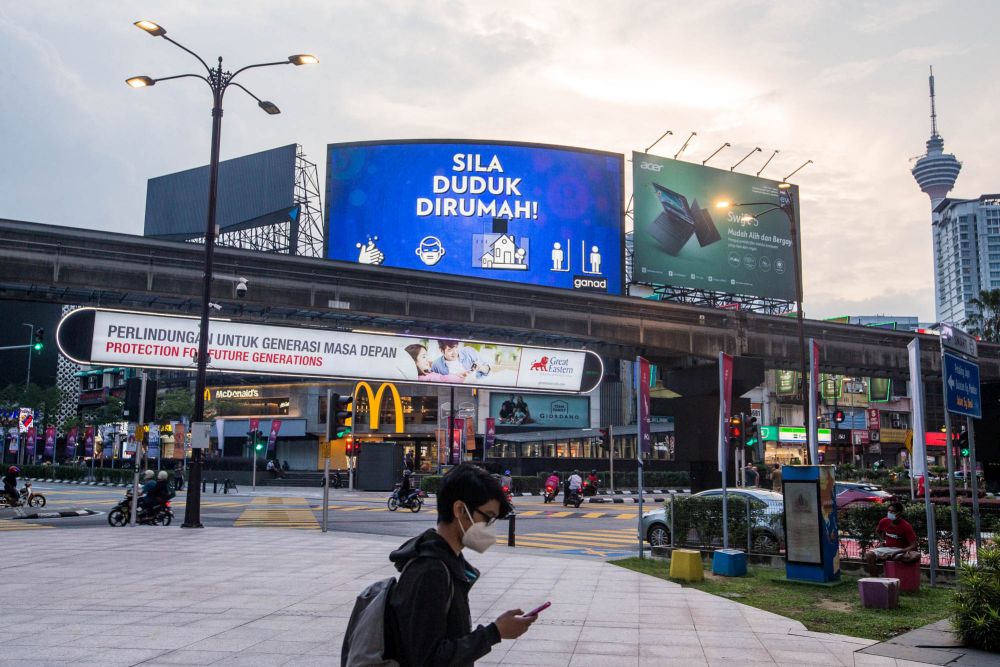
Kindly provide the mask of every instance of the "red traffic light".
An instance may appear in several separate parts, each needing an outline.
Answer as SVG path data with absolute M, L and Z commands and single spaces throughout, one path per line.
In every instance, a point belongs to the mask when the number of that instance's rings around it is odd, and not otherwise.
M 833 414 L 833 419 L 835 423 L 839 424 L 845 421 L 845 414 L 843 410 L 836 410 Z

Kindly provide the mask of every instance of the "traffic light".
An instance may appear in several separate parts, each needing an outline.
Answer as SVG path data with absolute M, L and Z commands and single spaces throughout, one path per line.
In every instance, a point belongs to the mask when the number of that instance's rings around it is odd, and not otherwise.
M 264 449 L 265 442 L 263 438 L 263 434 L 261 430 L 257 430 L 252 433 L 255 451 L 259 452 Z
M 353 417 L 353 411 L 352 406 L 353 400 L 353 396 L 347 395 L 332 394 L 331 399 L 332 423 L 330 426 L 330 436 L 334 439 L 340 439 L 352 433 L 351 425 Z
M 842 424 L 845 420 L 845 414 L 843 410 L 834 410 L 833 417 L 833 421 L 837 424 Z
M 958 440 L 958 444 L 961 457 L 967 458 L 970 456 L 970 452 L 968 432 L 963 430 L 959 435 Z
M 755 448 L 759 442 L 759 429 L 757 425 L 757 417 L 750 417 L 745 427 L 745 432 L 744 443 L 747 448 Z
M 123 415 L 131 422 L 138 422 L 140 417 L 140 400 L 142 392 L 142 382 L 141 377 L 133 377 L 126 380 L 126 386 Z M 157 382 L 153 380 L 147 380 L 146 386 L 145 405 L 142 411 L 142 418 L 144 422 L 155 422 L 156 415 Z
M 356 444 L 352 435 L 348 435 L 346 440 L 345 447 L 345 456 L 352 456 L 356 455 L 359 448 Z
M 34 331 L 33 349 L 37 352 L 41 352 L 44 346 L 44 328 L 39 328 Z
M 730 445 L 734 447 L 743 446 L 744 442 L 744 434 L 742 414 L 738 416 L 736 414 L 730 418 L 729 429 L 729 437 Z
M 610 441 L 607 427 L 599 429 L 600 437 L 600 446 L 604 451 L 608 451 L 610 447 Z

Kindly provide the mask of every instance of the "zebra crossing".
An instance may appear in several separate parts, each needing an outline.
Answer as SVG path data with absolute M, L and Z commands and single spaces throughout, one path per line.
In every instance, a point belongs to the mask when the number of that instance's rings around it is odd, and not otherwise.
M 264 497 L 255 497 L 234 523 L 234 527 L 267 527 L 318 530 L 320 526 L 314 511 L 304 498 Z
M 573 554 L 597 556 L 601 557 L 630 554 L 638 549 L 638 541 L 636 527 L 615 529 L 599 529 L 575 531 L 545 532 L 524 533 L 516 535 L 516 548 L 526 547 Z M 507 536 L 498 536 L 497 544 L 507 544 Z
M 21 531 L 43 529 L 50 529 L 54 527 L 50 525 L 42 524 L 27 523 L 19 520 L 8 520 L 4 521 L 0 521 L 0 532 L 9 531 Z

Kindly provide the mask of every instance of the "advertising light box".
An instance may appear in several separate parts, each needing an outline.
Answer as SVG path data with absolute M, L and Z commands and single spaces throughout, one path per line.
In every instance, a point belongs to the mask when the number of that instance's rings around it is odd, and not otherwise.
M 244 323 L 220 319 L 210 321 L 208 347 L 209 371 L 354 380 L 371 380 L 473 386 L 479 388 L 536 390 L 563 393 L 586 393 L 598 387 L 604 371 L 600 357 L 593 352 L 555 348 L 527 347 L 479 341 L 426 338 L 364 332 L 349 332 Z M 65 315 L 57 328 L 57 344 L 64 355 L 79 364 L 196 370 L 200 319 L 91 308 L 81 308 Z
M 623 281 L 623 155 L 543 145 L 440 140 L 333 144 L 328 146 L 327 191 L 327 258 L 359 263 L 589 291 L 621 294 Z
M 506 430 L 532 430 L 556 428 L 590 428 L 590 400 L 586 397 L 569 397 L 558 395 L 535 395 L 493 392 L 490 395 L 490 416 L 495 419 L 496 428 Z
M 795 265 L 788 213 L 798 222 L 798 190 L 795 185 L 785 191 L 778 188 L 780 182 L 642 153 L 633 153 L 634 216 L 634 282 L 702 289 L 710 291 L 792 301 L 795 297 Z M 717 207 L 720 202 L 730 203 L 728 208 Z

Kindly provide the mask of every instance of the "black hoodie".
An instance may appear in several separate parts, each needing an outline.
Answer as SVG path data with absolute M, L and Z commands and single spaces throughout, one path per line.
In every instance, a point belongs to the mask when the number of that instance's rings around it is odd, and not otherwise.
M 460 555 L 456 555 L 445 539 L 432 528 L 411 539 L 390 554 L 390 559 L 401 572 L 408 562 L 414 561 L 401 576 L 390 597 L 389 606 L 396 630 L 387 632 L 387 657 L 393 657 L 404 667 L 473 665 L 476 660 L 490 652 L 491 648 L 502 640 L 494 623 L 472 630 L 468 596 L 470 588 L 481 574 Z

